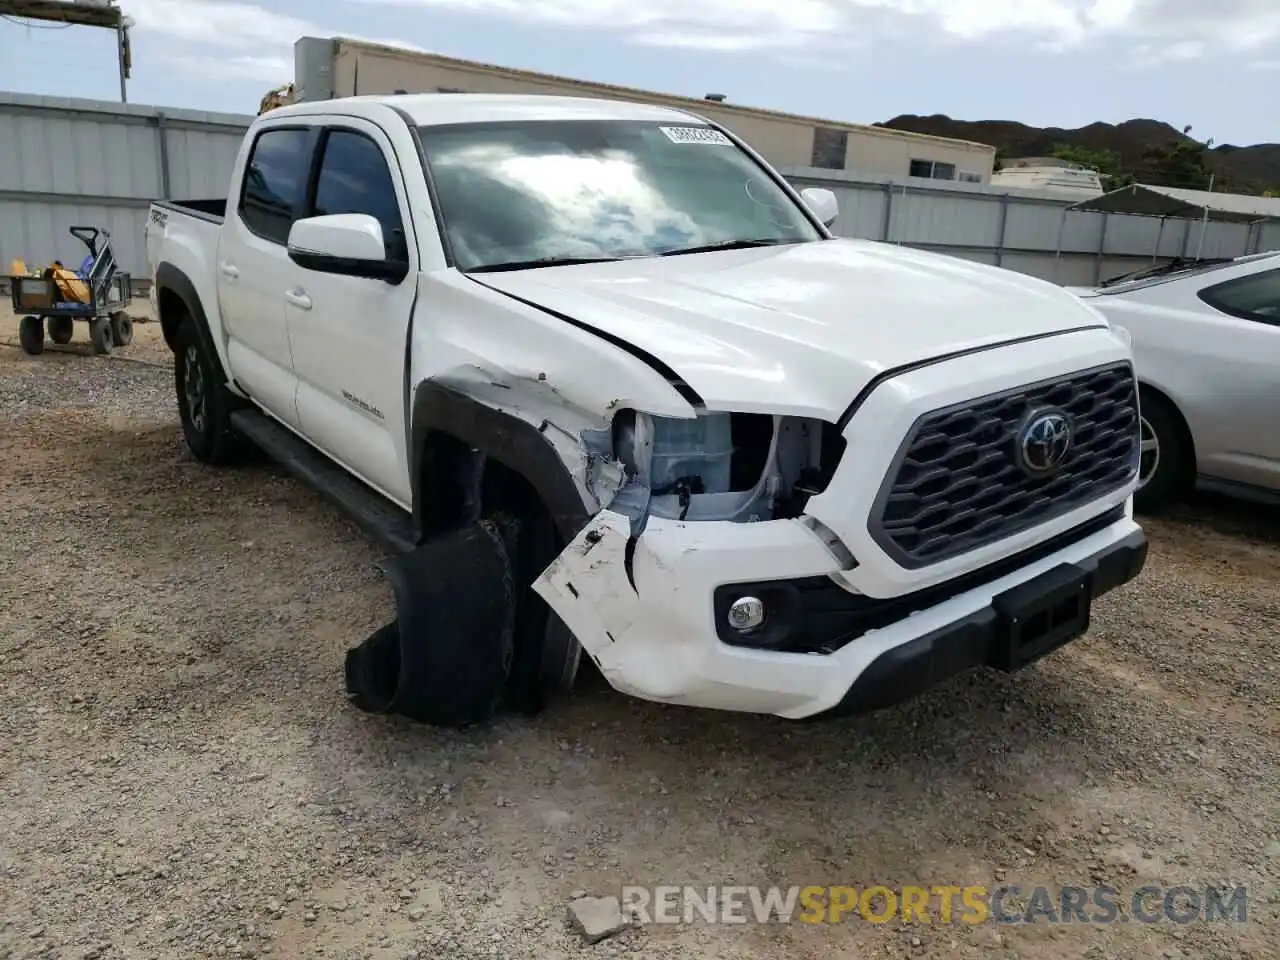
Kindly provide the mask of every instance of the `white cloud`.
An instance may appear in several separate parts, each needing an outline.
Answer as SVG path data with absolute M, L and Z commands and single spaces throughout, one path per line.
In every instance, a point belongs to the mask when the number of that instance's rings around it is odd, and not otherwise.
M 162 34 L 173 39 L 228 48 L 242 47 L 247 44 L 262 47 L 290 46 L 299 36 L 317 31 L 316 25 L 294 17 L 275 13 L 259 5 L 218 0 L 127 0 L 127 14 L 134 19 L 137 31 Z
M 1144 69 L 1158 66 L 1171 62 L 1186 61 L 1199 59 L 1206 55 L 1206 43 L 1198 40 L 1183 40 L 1164 44 L 1140 44 L 1131 49 L 1126 65 L 1129 69 Z
M 1008 37 L 1039 49 L 1058 50 L 1108 43 L 1134 68 L 1197 59 L 1225 51 L 1242 54 L 1260 70 L 1274 69 L 1280 41 L 1280 0 L 1021 0 L 702 0 L 696 4 L 685 0 L 349 0 L 325 6 L 327 23 L 274 11 L 272 0 L 128 0 L 126 8 L 140 34 L 161 37 L 169 42 L 161 56 L 182 72 L 217 79 L 247 79 L 280 83 L 292 77 L 292 46 L 301 35 L 345 36 L 417 50 L 422 48 L 402 40 L 364 37 L 354 26 L 371 5 L 449 10 L 476 16 L 601 32 L 647 46 L 746 54 L 769 54 L 783 63 L 801 63 L 816 50 L 845 51 L 885 38 L 931 38 L 964 45 Z
M 372 4 L 450 9 L 465 13 L 600 30 L 625 36 L 637 43 L 727 51 L 782 50 L 853 40 L 888 29 L 913 28 L 954 40 L 972 42 L 1009 35 L 1058 49 L 1118 38 L 1168 50 L 1190 50 L 1179 44 L 1202 43 L 1201 51 L 1262 49 L 1280 42 L 1280 3 L 1275 0 L 1043 0 L 735 0 L 646 0 L 348 0 L 349 5 Z
M 274 86 L 285 82 L 294 74 L 292 61 L 282 56 L 227 56 L 193 55 L 173 50 L 163 55 L 164 62 L 177 73 L 208 80 L 247 80 L 260 81 Z
M 300 36 L 343 36 L 419 51 L 424 48 L 398 39 L 364 37 L 357 31 L 314 23 L 297 17 L 274 12 L 259 4 L 219 0 L 127 0 L 127 12 L 139 33 L 158 35 L 180 44 L 165 48 L 160 56 L 179 72 L 209 79 L 238 79 L 281 83 L 293 78 L 293 45 Z
M 637 33 L 633 38 L 634 42 L 648 46 L 672 48 L 684 48 L 723 52 L 745 52 L 759 50 L 773 50 L 803 48 L 814 45 L 807 38 L 799 36 L 785 37 L 769 37 L 744 33 L 717 33 L 694 30 L 650 30 Z

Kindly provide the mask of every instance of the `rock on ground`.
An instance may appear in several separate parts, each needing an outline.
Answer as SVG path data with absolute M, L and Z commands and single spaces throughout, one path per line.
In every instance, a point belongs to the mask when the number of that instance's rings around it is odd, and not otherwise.
M 622 913 L 619 898 L 615 896 L 605 897 L 583 897 L 571 901 L 568 906 L 568 915 L 571 926 L 589 944 L 593 944 L 622 931 L 628 924 Z

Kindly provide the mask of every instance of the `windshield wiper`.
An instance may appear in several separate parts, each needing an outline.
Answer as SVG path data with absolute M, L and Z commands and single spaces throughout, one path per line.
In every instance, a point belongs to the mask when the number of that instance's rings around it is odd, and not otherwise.
M 516 261 L 492 264 L 486 264 L 471 268 L 468 272 L 473 273 L 498 272 L 553 266 L 571 265 L 608 262 L 617 262 L 621 257 L 600 256 L 598 257 L 547 257 L 521 261 Z
M 1175 258 L 1169 262 L 1155 267 L 1143 269 L 1103 281 L 1100 287 L 1105 288 L 1131 282 L 1158 278 L 1171 277 L 1178 274 L 1192 272 L 1199 269 L 1217 266 L 1231 262 L 1231 258 Z
M 671 256 L 725 250 L 743 249 L 795 243 L 800 241 L 773 238 L 756 238 L 752 239 L 736 239 L 664 251 L 661 256 Z

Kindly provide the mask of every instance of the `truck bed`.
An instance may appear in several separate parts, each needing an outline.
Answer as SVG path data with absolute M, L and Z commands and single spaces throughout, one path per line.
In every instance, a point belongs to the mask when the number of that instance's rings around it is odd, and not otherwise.
M 224 221 L 226 208 L 226 198 L 219 199 L 172 201 L 163 200 L 154 202 L 155 206 L 172 210 L 181 213 L 219 224 Z
M 212 302 L 216 302 L 215 262 L 227 201 L 220 200 L 152 201 L 145 230 L 148 273 L 154 282 L 158 266 L 167 261 L 181 263 L 180 269 Z

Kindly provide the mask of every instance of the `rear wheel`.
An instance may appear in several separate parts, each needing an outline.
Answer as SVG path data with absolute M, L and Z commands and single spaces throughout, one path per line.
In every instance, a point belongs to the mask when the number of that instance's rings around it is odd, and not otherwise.
M 39 318 L 35 316 L 24 316 L 19 323 L 19 338 L 22 349 L 29 355 L 38 355 L 44 353 L 45 339 L 44 329 Z
M 1169 404 L 1156 394 L 1144 394 L 1141 398 L 1141 454 L 1139 470 L 1139 484 L 1135 497 L 1135 509 L 1145 512 L 1151 512 L 1168 505 L 1186 491 L 1191 466 L 1189 460 L 1191 454 L 1180 426 L 1177 414 Z
M 125 347 L 132 343 L 133 337 L 133 322 L 131 317 L 127 312 L 118 311 L 110 315 L 111 327 L 114 341 L 117 346 Z
M 90 321 L 90 334 L 95 353 L 101 355 L 107 355 L 112 352 L 114 345 L 113 333 L 109 319 L 101 317 Z
M 48 336 L 55 344 L 64 345 L 71 342 L 74 332 L 74 320 L 69 317 L 51 317 L 46 320 Z
M 239 462 L 250 448 L 250 442 L 231 424 L 230 415 L 238 405 L 236 398 L 218 378 L 216 360 L 211 357 L 192 320 L 186 317 L 180 324 L 175 336 L 175 385 L 180 417 L 186 442 L 193 455 L 203 463 L 221 466 Z

